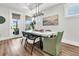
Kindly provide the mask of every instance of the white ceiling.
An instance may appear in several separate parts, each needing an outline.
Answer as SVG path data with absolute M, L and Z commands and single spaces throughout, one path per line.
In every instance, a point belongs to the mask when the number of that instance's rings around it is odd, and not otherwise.
M 25 13 L 26 12 L 27 13 L 28 12 L 33 14 L 34 12 L 35 10 L 36 12 L 36 7 L 37 3 L 0 3 L 0 6 L 6 7 L 14 10 L 20 11 Z M 39 9 L 42 10 L 43 10 L 49 7 L 57 5 L 59 3 L 39 3 Z
M 6 7 L 12 9 L 19 10 L 17 11 L 27 12 L 33 10 L 36 6 L 37 3 L 0 3 L 1 6 Z M 42 3 L 39 3 L 40 6 Z

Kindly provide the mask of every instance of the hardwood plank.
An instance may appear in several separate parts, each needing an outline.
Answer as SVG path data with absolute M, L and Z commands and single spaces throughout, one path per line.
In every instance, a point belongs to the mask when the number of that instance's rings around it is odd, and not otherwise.
M 68 44 L 64 43 L 62 43 L 62 55 L 71 56 L 79 56 L 79 47 Z
M 0 41 L 0 56 L 30 56 L 31 46 L 29 45 L 27 45 L 27 49 L 25 49 L 23 45 L 21 43 L 21 39 L 17 38 L 15 38 L 13 39 Z M 64 43 L 62 43 L 61 48 L 62 48 L 62 52 L 61 56 L 79 56 L 79 47 L 68 44 Z M 50 55 L 42 51 L 36 47 L 34 47 L 33 54 L 33 56 L 50 56 Z

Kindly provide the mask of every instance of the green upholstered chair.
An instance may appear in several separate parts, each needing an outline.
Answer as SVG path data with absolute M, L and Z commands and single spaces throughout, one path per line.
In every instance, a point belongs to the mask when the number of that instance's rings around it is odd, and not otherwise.
M 58 55 L 60 55 L 61 49 L 61 41 L 63 34 L 64 30 L 63 32 L 58 32 L 55 38 L 45 38 L 43 41 L 43 50 L 48 53 L 55 56 Z

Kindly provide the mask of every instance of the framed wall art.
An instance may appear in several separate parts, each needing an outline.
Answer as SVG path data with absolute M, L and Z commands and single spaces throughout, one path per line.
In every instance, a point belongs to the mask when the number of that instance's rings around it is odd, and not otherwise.
M 59 15 L 54 15 L 46 17 L 43 19 L 43 26 L 47 26 L 54 25 L 54 26 L 58 25 L 58 19 L 59 21 L 58 16 Z
M 5 18 L 2 16 L 0 16 L 0 24 L 3 24 L 5 22 Z

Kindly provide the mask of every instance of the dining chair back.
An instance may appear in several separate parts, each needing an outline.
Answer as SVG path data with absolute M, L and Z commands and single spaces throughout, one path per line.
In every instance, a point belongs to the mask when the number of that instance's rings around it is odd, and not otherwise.
M 30 33 L 26 32 L 28 33 L 25 32 L 22 32 L 23 36 L 26 37 L 24 48 L 26 49 L 27 48 L 27 44 L 28 44 L 32 47 L 31 52 L 31 56 L 35 45 L 35 42 L 36 44 L 39 40 L 40 42 L 40 39 L 36 39 L 40 36 Z
M 52 55 L 60 55 L 61 49 L 61 41 L 63 36 L 63 32 L 65 31 L 61 32 L 58 32 L 55 38 L 47 38 L 43 40 L 43 50 L 48 53 Z

